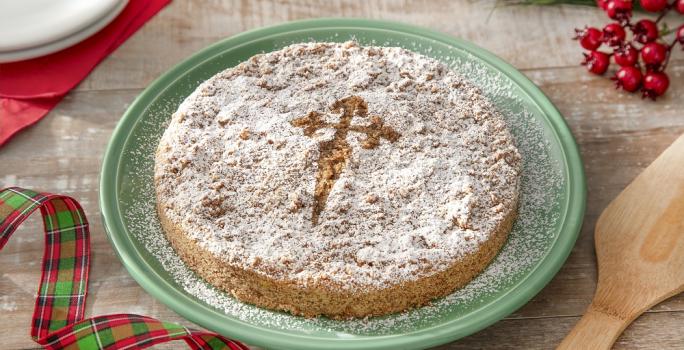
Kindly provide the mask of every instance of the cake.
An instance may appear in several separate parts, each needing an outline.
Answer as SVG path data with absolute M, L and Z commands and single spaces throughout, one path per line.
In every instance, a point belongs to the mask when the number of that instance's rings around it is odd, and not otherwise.
M 166 236 L 182 260 L 207 282 L 247 303 L 309 317 L 349 318 L 382 315 L 422 306 L 465 285 L 488 265 L 505 242 L 516 217 L 521 166 L 520 156 L 503 118 L 478 88 L 439 61 L 401 48 L 364 46 L 348 43 L 298 43 L 273 52 L 260 54 L 201 83 L 178 107 L 161 139 L 155 157 L 155 183 L 158 215 Z

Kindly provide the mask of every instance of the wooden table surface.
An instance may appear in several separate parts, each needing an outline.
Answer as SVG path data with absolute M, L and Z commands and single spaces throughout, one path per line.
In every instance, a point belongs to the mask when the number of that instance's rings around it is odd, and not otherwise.
M 400 21 L 426 27 L 469 40 L 495 53 L 522 71 L 546 93 L 564 115 L 581 148 L 588 184 L 587 210 L 581 235 L 567 262 L 550 284 L 524 307 L 489 328 L 439 349 L 549 349 L 556 345 L 577 321 L 590 301 L 595 287 L 596 267 L 592 236 L 595 222 L 602 209 L 644 168 L 684 130 L 684 55 L 679 51 L 670 63 L 671 88 L 668 94 L 655 103 L 613 89 L 611 80 L 588 74 L 578 63 L 582 56 L 578 44 L 570 39 L 574 28 L 587 24 L 598 26 L 609 22 L 602 12 L 594 8 L 567 6 L 542 7 L 522 6 L 497 6 L 491 1 L 315 1 L 293 0 L 252 1 L 177 1 L 165 9 L 107 59 L 40 123 L 17 136 L 0 151 L 0 186 L 18 186 L 71 195 L 80 201 L 91 219 L 93 240 L 93 258 L 87 316 L 127 311 L 191 325 L 146 293 L 126 272 L 105 237 L 98 208 L 98 175 L 105 146 L 115 125 L 131 101 L 155 78 L 172 66 L 210 43 L 250 29 L 297 19 L 317 17 L 365 17 Z M 35 217 L 20 229 L 0 255 L 0 331 L 4 350 L 37 348 L 27 335 L 38 280 L 43 241 L 39 219 Z M 638 319 L 618 340 L 616 349 L 684 349 L 684 295 L 678 295 L 658 305 Z M 670 16 L 669 23 L 681 22 L 681 17 Z M 181 348 L 181 344 L 171 344 L 161 348 Z

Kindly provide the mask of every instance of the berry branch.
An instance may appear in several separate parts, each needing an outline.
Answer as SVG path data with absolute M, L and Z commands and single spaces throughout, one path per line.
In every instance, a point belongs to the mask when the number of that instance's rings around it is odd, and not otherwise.
M 648 19 L 644 19 L 631 23 L 633 4 L 631 0 L 596 0 L 597 5 L 605 11 L 609 18 L 615 21 L 606 25 L 602 30 L 592 27 L 577 29 L 574 39 L 579 40 L 581 46 L 590 52 L 584 52 L 584 59 L 581 64 L 586 66 L 591 73 L 602 75 L 607 71 L 610 64 L 610 57 L 620 67 L 612 78 L 616 83 L 616 87 L 629 92 L 634 92 L 641 90 L 643 98 L 648 97 L 654 100 L 665 93 L 669 86 L 669 78 L 665 71 L 673 49 L 679 44 L 684 50 L 684 23 L 674 31 L 675 37 L 671 44 L 665 42 L 665 37 L 673 32 L 664 27 L 660 31 L 658 25 L 664 16 L 672 10 L 684 16 L 684 0 L 673 0 L 669 4 L 667 0 L 639 0 L 640 9 L 659 14 L 655 21 Z M 605 52 L 598 50 L 603 44 L 613 51 Z M 631 34 L 631 39 L 627 41 L 627 29 Z

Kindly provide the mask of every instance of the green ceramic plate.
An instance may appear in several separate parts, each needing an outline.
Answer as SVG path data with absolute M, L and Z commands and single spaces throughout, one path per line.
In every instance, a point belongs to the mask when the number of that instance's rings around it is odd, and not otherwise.
M 368 348 L 380 349 L 421 348 L 442 344 L 483 329 L 522 306 L 545 286 L 559 269 L 572 249 L 582 222 L 585 205 L 585 183 L 582 164 L 575 142 L 561 115 L 537 87 L 514 68 L 492 54 L 467 42 L 424 29 L 396 23 L 351 19 L 320 19 L 285 24 L 244 33 L 217 43 L 192 56 L 157 79 L 134 101 L 117 126 L 107 149 L 102 170 L 100 203 L 107 232 L 114 248 L 131 275 L 153 296 L 186 318 L 207 328 L 250 344 L 264 347 L 297 349 Z M 491 265 L 465 288 L 437 301 L 431 306 L 404 313 L 360 321 L 336 321 L 323 318 L 312 320 L 262 309 L 241 303 L 201 281 L 178 259 L 161 232 L 154 210 L 153 157 L 157 143 L 171 115 L 182 100 L 207 78 L 258 53 L 272 51 L 292 43 L 308 41 L 344 41 L 354 39 L 365 45 L 400 46 L 441 60 L 479 87 L 504 114 L 523 157 L 522 193 L 518 219 L 506 245 Z

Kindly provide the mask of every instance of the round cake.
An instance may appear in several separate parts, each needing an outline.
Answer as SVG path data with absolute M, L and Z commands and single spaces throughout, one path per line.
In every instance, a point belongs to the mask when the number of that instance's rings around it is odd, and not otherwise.
M 463 286 L 484 269 L 502 247 L 516 217 L 521 166 L 520 156 L 502 116 L 476 87 L 438 61 L 401 48 L 361 46 L 354 42 L 340 43 L 301 43 L 256 56 L 205 81 L 178 107 L 159 143 L 154 164 L 158 215 L 170 242 L 185 263 L 208 282 L 247 303 L 306 316 L 324 315 L 334 318 L 364 317 L 397 312 L 426 304 Z

